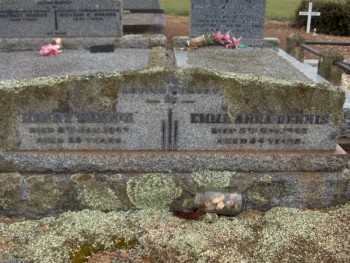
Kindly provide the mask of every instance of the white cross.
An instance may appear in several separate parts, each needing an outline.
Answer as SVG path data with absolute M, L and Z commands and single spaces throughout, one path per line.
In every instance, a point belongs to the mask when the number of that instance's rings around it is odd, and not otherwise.
M 312 2 L 309 2 L 309 7 L 307 12 L 303 11 L 298 13 L 300 14 L 298 15 L 307 16 L 308 16 L 307 21 L 307 28 L 306 32 L 309 33 L 310 33 L 311 21 L 311 17 L 314 16 L 319 16 L 322 14 L 319 12 L 312 12 L 312 8 L 313 4 Z

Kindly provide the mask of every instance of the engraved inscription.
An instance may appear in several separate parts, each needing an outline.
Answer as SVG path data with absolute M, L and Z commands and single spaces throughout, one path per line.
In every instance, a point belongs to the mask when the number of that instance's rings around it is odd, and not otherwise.
M 257 0 L 253 1 L 241 0 L 218 0 L 214 1 L 210 0 L 191 0 L 191 29 L 190 27 L 191 36 L 195 36 L 203 34 L 213 33 L 220 30 L 224 32 L 231 31 L 236 37 L 253 38 L 263 38 L 263 30 L 265 10 L 265 0 Z
M 0 28 L 0 36 L 9 37 L 34 37 L 57 36 L 89 36 L 122 35 L 121 10 L 121 3 L 119 0 L 83 1 L 61 0 L 55 0 L 53 1 L 38 1 L 34 2 L 30 1 L 24 1 L 4 3 L 0 3 L 0 23 L 4 26 Z
M 228 144 L 237 145 L 254 145 L 259 144 L 280 145 L 288 145 L 293 144 L 295 145 L 304 144 L 303 135 L 309 135 L 309 128 L 305 127 L 300 127 L 302 125 L 324 125 L 329 124 L 330 120 L 329 114 L 287 114 L 269 115 L 247 114 L 238 114 L 232 118 L 226 113 L 191 113 L 190 122 L 192 124 L 206 124 L 211 132 L 211 136 L 215 136 L 217 144 L 222 145 Z M 210 126 L 207 124 L 226 124 L 226 127 Z M 257 127 L 252 127 L 257 124 L 260 125 Z M 293 127 L 297 125 L 298 127 Z
M 191 113 L 191 123 L 224 123 L 247 124 L 328 124 L 330 120 L 330 116 L 327 114 L 316 115 L 316 114 L 305 115 L 299 114 L 275 115 L 268 115 L 246 114 L 237 114 L 236 117 L 231 119 L 227 113 L 211 114 L 213 113 Z
M 47 149 L 58 149 L 62 148 L 75 149 L 104 149 L 110 147 L 114 149 L 120 145 L 126 142 L 125 137 L 129 134 L 134 122 L 133 113 L 114 112 L 100 113 L 84 113 L 75 114 L 69 113 L 24 113 L 20 114 L 19 119 L 22 130 L 22 134 L 26 136 L 27 141 L 23 143 L 22 148 L 27 149 L 26 144 L 31 145 L 37 145 L 38 148 Z
M 149 87 L 123 86 L 119 89 L 115 109 L 110 112 L 87 112 L 67 113 L 23 112 L 18 117 L 18 129 L 21 140 L 20 145 L 20 150 L 161 150 L 165 151 L 188 150 L 294 150 L 323 149 L 319 147 L 328 142 L 326 150 L 336 143 L 336 127 L 332 127 L 332 116 L 324 113 L 296 114 L 285 114 L 279 113 L 273 114 L 230 112 L 231 106 L 239 109 L 239 105 L 228 104 L 220 88 L 216 87 L 187 87 L 174 79 L 170 78 L 163 87 Z

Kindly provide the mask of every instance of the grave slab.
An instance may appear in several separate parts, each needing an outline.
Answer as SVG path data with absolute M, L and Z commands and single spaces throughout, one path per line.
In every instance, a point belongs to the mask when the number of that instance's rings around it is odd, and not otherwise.
M 225 49 L 221 47 L 204 47 L 192 52 L 177 48 L 174 51 L 177 66 L 182 67 L 200 67 L 220 71 L 233 72 L 239 74 L 251 74 L 255 76 L 268 77 L 289 81 L 298 81 L 310 83 L 326 83 L 327 81 L 315 73 L 313 69 L 307 65 L 299 62 L 281 50 L 277 51 L 269 48 Z
M 0 52 L 0 80 L 16 80 L 50 76 L 73 75 L 86 75 L 98 73 L 104 73 L 121 71 L 133 69 L 140 69 L 148 67 L 151 52 L 147 49 L 119 49 L 115 52 L 106 54 L 106 53 L 93 54 L 84 50 L 64 50 L 58 57 L 44 57 L 40 55 L 38 51 L 34 52 L 30 51 L 20 52 Z
M 155 47 L 166 47 L 167 40 L 165 35 L 158 34 L 138 35 L 133 35 L 125 35 L 121 37 L 77 37 L 61 38 L 63 51 L 70 50 L 90 50 L 90 46 L 101 45 L 113 45 L 117 48 L 127 49 L 131 48 L 140 49 L 151 49 Z M 41 46 L 45 43 L 50 43 L 52 39 L 50 38 L 0 38 L 0 52 L 8 52 L 31 51 L 35 51 L 39 52 Z
M 91 0 L 87 1 L 59 0 L 52 1 L 48 0 L 31 0 L 25 1 L 17 0 L 4 1 L 0 1 L 0 38 L 20 38 L 51 37 L 92 37 L 120 36 L 123 34 L 122 23 L 122 5 L 120 0 Z

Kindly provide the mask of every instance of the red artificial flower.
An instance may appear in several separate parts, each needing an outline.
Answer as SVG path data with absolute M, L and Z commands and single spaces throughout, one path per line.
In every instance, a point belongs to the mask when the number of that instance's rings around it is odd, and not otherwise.
M 223 34 L 222 36 L 221 31 L 219 31 L 214 35 L 213 33 L 214 39 L 214 41 L 219 42 L 223 39 Z
M 239 49 L 239 43 L 242 38 L 241 36 L 240 38 L 236 39 L 237 38 L 233 38 L 233 44 L 237 50 L 238 47 Z
M 222 38 L 222 40 L 226 41 L 224 42 L 230 41 L 230 33 L 229 35 L 230 31 L 228 31 Z

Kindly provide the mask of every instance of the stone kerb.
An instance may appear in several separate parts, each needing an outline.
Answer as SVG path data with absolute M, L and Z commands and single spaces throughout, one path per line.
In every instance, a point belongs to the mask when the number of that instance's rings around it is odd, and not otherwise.
M 297 33 L 294 33 L 287 38 L 286 51 L 287 53 L 295 58 L 301 62 L 304 62 L 304 49 L 299 45 L 304 44 L 305 44 L 305 40 L 302 36 Z
M 324 84 L 308 84 L 275 80 L 267 78 L 216 72 L 202 69 L 172 69 L 154 68 L 149 70 L 97 75 L 86 77 L 65 77 L 36 79 L 21 81 L 0 81 L 0 113 L 1 125 L 0 146 L 1 151 L 34 150 L 59 150 L 63 151 L 78 150 L 155 150 L 161 151 L 178 150 L 255 150 L 335 150 L 337 143 L 337 127 L 341 119 L 342 106 L 344 101 L 344 93 L 335 87 Z
M 318 64 L 318 68 L 317 73 L 322 76 L 329 81 L 334 85 L 341 85 L 343 70 L 334 65 L 333 62 L 343 62 L 344 58 L 340 53 L 333 49 L 330 49 L 323 52 L 321 52 Z

